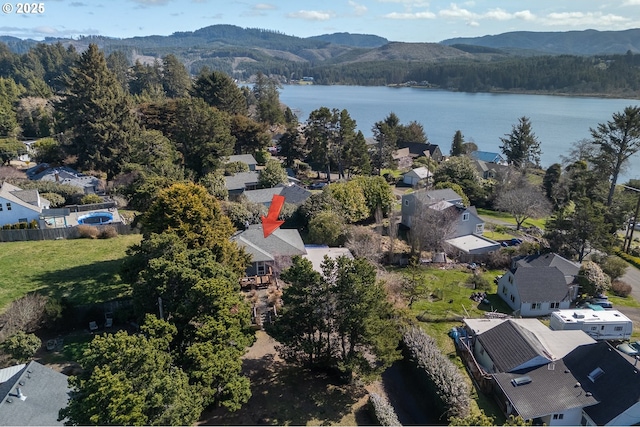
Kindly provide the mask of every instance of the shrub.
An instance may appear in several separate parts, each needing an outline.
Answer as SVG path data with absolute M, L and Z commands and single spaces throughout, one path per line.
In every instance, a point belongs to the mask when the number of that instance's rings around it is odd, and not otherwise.
M 509 268 L 511 261 L 511 253 L 512 251 L 506 248 L 502 248 L 490 254 L 487 260 L 487 267 L 491 269 L 504 269 Z
M 102 198 L 96 194 L 87 194 L 80 199 L 80 204 L 84 205 L 89 204 L 93 204 L 100 203 L 104 202 Z
M 47 316 L 47 307 L 48 297 L 34 293 L 30 293 L 13 301 L 0 317 L 0 324 L 4 325 L 0 332 L 0 341 L 18 331 L 33 332 L 37 330 L 46 324 Z
M 607 291 L 611 285 L 611 280 L 602 270 L 598 265 L 592 261 L 584 261 L 578 273 L 578 282 L 581 287 L 582 292 L 591 295 L 596 295 Z
M 632 288 L 629 284 L 621 280 L 614 280 L 611 285 L 611 290 L 616 296 L 623 297 L 627 297 L 631 294 Z
M 47 192 L 40 195 L 43 198 L 50 202 L 51 209 L 52 208 L 56 208 L 64 206 L 66 202 L 65 198 L 59 194 L 51 192 Z
M 315 244 L 324 244 L 330 246 L 340 246 L 344 244 L 345 240 L 345 229 L 344 222 L 341 216 L 331 211 L 325 211 L 317 214 L 309 223 L 309 232 L 308 236 L 310 241 Z
M 468 283 L 470 283 L 474 285 L 474 289 L 481 290 L 490 290 L 491 288 L 491 283 L 483 276 L 479 274 L 475 274 L 471 276 Z
M 394 409 L 386 399 L 376 393 L 370 393 L 369 398 L 369 402 L 371 407 L 373 411 L 373 414 L 378 422 L 379 425 L 384 426 L 401 426 L 400 422 Z
M 224 165 L 224 175 L 229 176 L 234 175 L 237 173 L 243 172 L 247 172 L 249 171 L 249 167 L 246 163 L 240 162 L 231 162 Z
M 100 232 L 96 227 L 88 225 L 80 225 L 76 228 L 79 234 L 79 238 L 87 238 L 94 239 L 98 237 L 100 233 Z
M 118 236 L 118 233 L 115 227 L 111 226 L 105 226 L 103 227 L 102 227 L 99 233 L 98 238 L 102 239 L 106 239 L 113 238 Z
M 411 358 L 417 366 L 419 370 L 426 375 L 428 388 L 438 397 L 439 405 L 447 417 L 465 417 L 469 414 L 470 402 L 470 389 L 459 369 L 440 351 L 435 340 L 418 327 L 413 327 L 404 332 L 403 343 Z
M 258 165 L 264 166 L 271 156 L 267 151 L 263 150 L 259 150 L 254 153 L 254 157 Z
M 19 331 L 6 339 L 2 344 L 2 349 L 14 359 L 20 363 L 25 362 L 31 358 L 41 346 L 41 341 L 35 334 L 28 334 L 22 331 Z
M 38 223 L 35 219 L 29 223 L 29 227 L 27 228 L 33 229 L 37 229 L 39 228 Z

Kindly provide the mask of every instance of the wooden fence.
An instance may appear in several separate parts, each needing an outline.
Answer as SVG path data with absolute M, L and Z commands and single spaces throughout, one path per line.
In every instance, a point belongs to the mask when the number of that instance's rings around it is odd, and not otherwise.
M 68 239 L 81 238 L 78 227 L 68 227 L 66 228 L 38 229 L 22 229 L 0 230 L 0 242 L 28 241 L 37 240 L 49 240 Z M 129 225 L 118 223 L 92 226 L 100 230 L 106 227 L 111 227 L 115 229 L 119 235 L 139 233 L 139 230 L 133 228 Z

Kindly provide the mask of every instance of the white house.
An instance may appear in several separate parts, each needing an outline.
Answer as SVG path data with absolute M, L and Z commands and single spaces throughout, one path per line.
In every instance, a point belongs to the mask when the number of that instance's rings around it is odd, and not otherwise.
M 28 223 L 34 220 L 39 221 L 42 210 L 50 208 L 50 202 L 40 196 L 39 192 L 35 189 L 29 190 L 23 190 L 4 181 L 0 187 L 0 226 L 22 222 Z
M 425 167 L 418 167 L 420 168 L 415 168 L 403 175 L 403 182 L 408 185 L 414 186 L 418 185 L 421 181 L 429 179 L 432 175 L 429 170 Z

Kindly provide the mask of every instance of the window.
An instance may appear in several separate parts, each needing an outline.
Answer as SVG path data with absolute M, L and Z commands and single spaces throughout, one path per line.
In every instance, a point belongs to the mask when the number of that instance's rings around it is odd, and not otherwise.
M 600 367 L 598 367 L 592 371 L 588 376 L 589 379 L 593 382 L 594 382 L 605 373 Z
M 515 302 L 515 298 L 514 295 L 510 295 L 512 296 L 510 298 L 512 302 Z
M 484 224 L 476 224 L 476 229 L 475 234 L 482 234 L 484 230 Z
M 562 420 L 564 416 L 564 414 L 553 414 L 553 419 L 556 420 Z
M 265 267 L 265 263 L 263 262 L 257 262 L 256 265 L 256 274 L 259 275 L 264 275 L 266 270 Z
M 7 211 L 11 211 L 12 210 L 11 203 L 6 203 Z
M 598 329 L 596 328 L 598 327 L 595 326 L 591 327 L 592 332 L 593 331 L 596 331 Z
M 512 284 L 513 284 L 513 276 L 509 275 L 508 280 L 509 283 Z
M 409 201 L 407 198 L 404 202 L 405 207 L 406 206 L 409 206 Z
M 4 211 L 3 210 L 3 207 L 1 203 L 0 204 L 0 212 Z
M 469 220 L 470 214 L 468 213 L 464 213 L 462 217 L 463 222 L 464 221 L 468 221 Z
M 531 303 L 531 309 L 534 310 L 540 310 L 541 308 L 541 303 Z
M 559 302 L 554 302 L 550 303 L 550 308 L 552 309 L 559 308 Z
M 21 218 L 17 221 L 20 223 L 28 223 L 28 219 L 26 218 Z
M 623 329 L 623 327 L 621 326 L 616 326 L 615 328 L 614 326 L 614 331 L 622 331 Z
M 502 290 L 503 295 L 506 295 L 507 293 L 507 289 L 505 285 L 504 287 L 503 285 Z

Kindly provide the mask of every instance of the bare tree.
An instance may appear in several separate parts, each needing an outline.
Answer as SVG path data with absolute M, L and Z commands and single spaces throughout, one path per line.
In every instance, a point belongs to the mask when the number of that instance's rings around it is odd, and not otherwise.
M 494 203 L 494 207 L 502 211 L 510 213 L 516 221 L 518 231 L 524 222 L 530 218 L 538 218 L 548 215 L 551 211 L 551 204 L 540 189 L 531 184 L 526 179 L 522 179 L 515 185 L 500 192 L 497 196 Z
M 382 256 L 382 241 L 381 236 L 369 228 L 360 226 L 352 226 L 348 231 L 348 238 L 345 246 L 350 250 L 355 257 L 364 258 L 376 265 L 379 263 Z
M 0 317 L 0 322 L 2 330 L 0 334 L 0 342 L 16 332 L 21 331 L 29 333 L 33 332 L 44 324 L 46 317 L 45 307 L 49 298 L 45 296 L 34 293 L 30 293 L 12 302 L 5 312 Z
M 418 208 L 411 221 L 412 226 L 409 232 L 409 241 L 413 254 L 418 253 L 423 250 L 427 250 L 439 252 L 444 251 L 444 243 L 455 231 L 460 214 L 458 206 L 443 206 L 442 202 L 428 207 L 424 206 Z
M 389 239 L 388 256 L 388 262 L 393 264 L 395 259 L 395 245 L 397 238 L 398 234 L 399 220 L 399 215 L 397 211 L 394 211 L 389 214 L 389 223 L 387 228 L 387 232 Z

